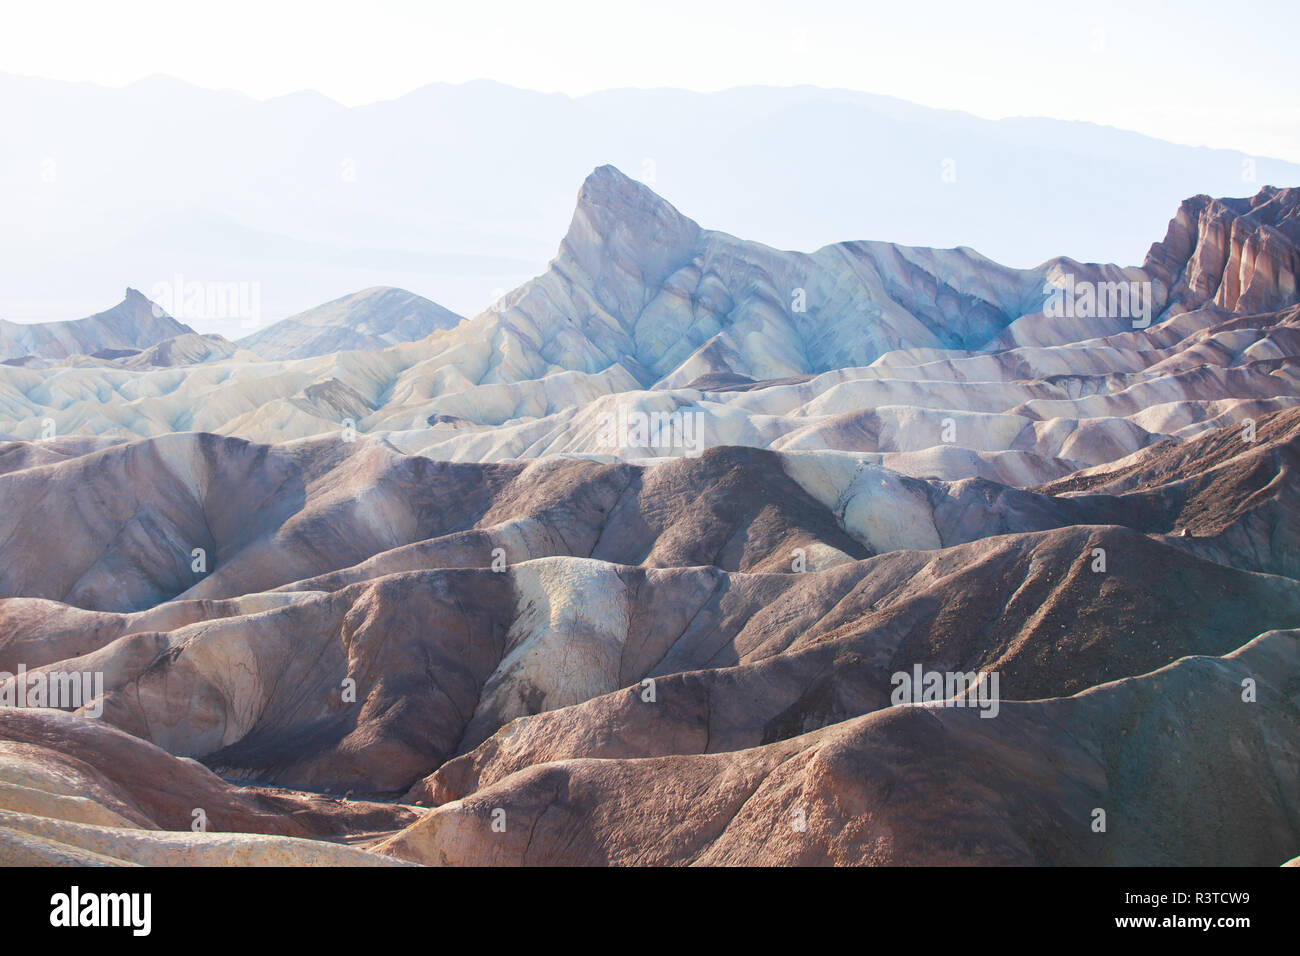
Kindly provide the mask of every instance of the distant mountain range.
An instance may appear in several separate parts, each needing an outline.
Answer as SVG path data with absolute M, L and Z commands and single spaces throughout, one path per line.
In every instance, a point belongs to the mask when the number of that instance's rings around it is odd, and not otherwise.
M 469 315 L 543 269 L 571 212 L 573 184 L 593 168 L 610 162 L 691 212 L 702 225 L 785 249 L 809 251 L 843 239 L 880 240 L 925 247 L 970 247 L 995 260 L 1028 269 L 1054 256 L 1135 265 L 1181 199 L 1195 194 L 1252 195 L 1263 183 L 1300 183 L 1300 166 L 1228 151 L 1184 147 L 1105 127 L 1032 118 L 993 121 L 868 94 L 812 88 L 744 88 L 708 94 L 671 90 L 614 90 L 576 98 L 530 92 L 487 82 L 424 87 L 395 100 L 350 109 L 310 92 L 264 101 L 156 77 L 119 89 L 0 75 L 0 126 L 7 136 L 0 171 L 0 256 L 7 266 L 0 315 L 25 321 L 87 314 L 127 282 L 145 293 L 181 274 L 189 281 L 258 283 L 265 318 L 284 317 L 362 288 L 394 284 Z M 189 315 L 171 313 L 196 329 L 237 339 L 251 330 L 236 317 Z

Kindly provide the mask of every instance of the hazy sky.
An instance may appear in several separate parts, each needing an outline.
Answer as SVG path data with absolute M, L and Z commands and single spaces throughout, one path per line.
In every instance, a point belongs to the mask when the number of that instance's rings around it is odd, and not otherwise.
M 160 72 L 209 87 L 237 89 L 261 98 L 312 88 L 350 106 L 394 97 L 431 82 L 460 82 L 483 77 L 526 88 L 572 95 L 622 86 L 672 86 L 705 91 L 750 84 L 811 84 L 868 91 L 985 116 L 1039 115 L 1116 125 L 1186 144 L 1221 146 L 1300 162 L 1300 83 L 1295 72 L 1300 3 L 1295 0 L 1070 0 L 955 0 L 797 0 L 651 0 L 530 0 L 434 2 L 411 0 L 223 0 L 219 2 L 45 0 L 7 6 L 0 42 L 0 71 L 121 86 Z

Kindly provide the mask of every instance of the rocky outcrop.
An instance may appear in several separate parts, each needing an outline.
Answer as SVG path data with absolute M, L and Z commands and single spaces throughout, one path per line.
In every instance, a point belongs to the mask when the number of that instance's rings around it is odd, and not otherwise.
M 478 319 L 521 345 L 520 358 L 493 362 L 492 373 L 501 378 L 537 377 L 556 367 L 595 373 L 620 364 L 643 385 L 680 386 L 707 376 L 725 374 L 764 380 L 869 363 L 885 352 L 900 347 L 974 348 L 981 345 L 1038 301 L 1043 275 L 1003 268 L 969 250 L 910 249 L 886 243 L 845 243 L 809 255 L 784 252 L 703 229 L 644 186 L 607 165 L 594 171 L 582 186 L 572 223 L 548 272 L 507 295 L 492 314 Z
M 29 356 L 58 359 L 80 354 L 87 355 L 106 349 L 143 349 L 179 335 L 194 333 L 192 329 L 168 315 L 138 291 L 128 288 L 122 302 L 113 308 L 86 318 L 72 321 L 22 324 L 0 320 L 0 357 L 7 359 Z
M 1266 312 L 1295 305 L 1300 271 L 1300 188 L 1281 189 L 1265 186 L 1253 197 L 1242 199 L 1216 199 L 1201 195 L 1185 201 L 1172 221 L 1164 241 L 1152 245 L 1143 268 L 1169 287 L 1169 310 L 1175 313 L 1211 305 L 1239 314 Z

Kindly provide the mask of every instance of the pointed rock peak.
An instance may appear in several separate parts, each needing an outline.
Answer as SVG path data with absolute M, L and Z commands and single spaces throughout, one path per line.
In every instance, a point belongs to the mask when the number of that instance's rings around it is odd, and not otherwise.
M 702 229 L 646 185 L 630 178 L 612 165 L 604 165 L 595 169 L 585 180 L 579 193 L 576 210 L 564 243 L 570 250 L 598 248 L 617 240 L 628 246 L 633 258 L 641 259 L 646 253 L 654 263 L 653 273 L 667 264 L 657 261 L 667 254 L 670 259 L 679 255 L 684 247 L 694 246 Z
M 122 305 L 133 307 L 146 307 L 156 311 L 161 314 L 162 309 L 141 292 L 131 287 L 126 287 Z
M 134 315 L 142 315 L 146 313 L 159 320 L 166 320 L 175 324 L 177 328 L 186 332 L 194 332 L 189 326 L 175 320 L 163 306 L 134 288 L 127 287 L 123 301 L 114 310 L 122 310 Z
M 136 317 L 148 313 L 157 318 L 169 317 L 165 311 L 157 304 L 138 290 L 127 286 L 122 300 L 112 307 L 80 321 L 89 321 L 114 316 Z M 188 327 L 184 327 L 186 331 L 190 331 Z
M 594 169 L 585 179 L 579 195 L 579 204 L 603 204 L 610 196 L 620 194 L 631 194 L 641 191 L 652 193 L 649 188 L 629 177 L 612 164 L 605 164 Z
M 165 319 L 170 322 L 174 322 L 178 329 L 188 332 L 193 331 L 190 327 L 174 320 L 164 307 L 139 291 L 131 287 L 127 287 L 122 302 L 108 312 L 120 311 L 133 315 L 142 315 L 147 313 L 157 319 Z
M 577 213 L 584 214 L 595 223 L 610 224 L 615 221 L 636 225 L 652 224 L 655 219 L 664 223 L 687 224 L 698 229 L 695 223 L 684 216 L 648 186 L 627 176 L 615 167 L 607 164 L 596 168 L 584 181 L 578 197 Z

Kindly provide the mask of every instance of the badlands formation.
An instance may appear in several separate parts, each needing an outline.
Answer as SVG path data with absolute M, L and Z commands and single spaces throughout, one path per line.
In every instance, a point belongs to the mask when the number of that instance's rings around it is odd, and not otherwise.
M 0 707 L 0 862 L 87 864 L 523 865 L 536 864 L 1281 864 L 1300 855 L 1300 300 L 1300 190 L 1266 188 L 1250 199 L 1189 198 L 1139 268 L 1052 260 L 1032 270 L 1007 269 L 975 253 L 857 241 L 791 254 L 701 228 L 644 186 L 602 166 L 583 183 L 571 226 L 548 270 L 466 321 L 400 289 L 365 290 L 233 343 L 184 328 L 134 292 L 107 320 L 0 329 L 0 702 L 45 688 L 44 706 Z M 899 698 L 900 688 L 948 675 L 938 697 Z M 52 699 L 73 674 L 94 678 L 79 699 Z

